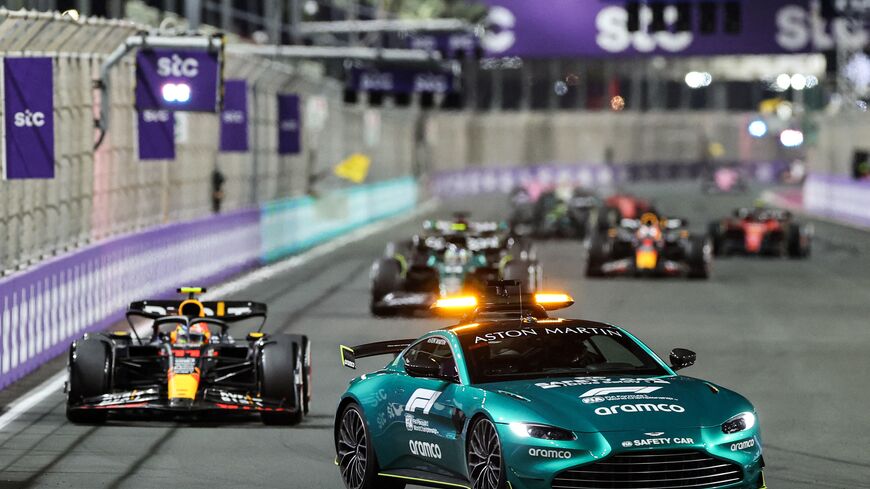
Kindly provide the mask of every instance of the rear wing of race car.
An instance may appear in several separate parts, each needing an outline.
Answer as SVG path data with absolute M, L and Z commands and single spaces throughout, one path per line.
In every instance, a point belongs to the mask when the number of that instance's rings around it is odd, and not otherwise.
M 416 340 L 412 339 L 406 339 L 404 340 L 394 340 L 371 343 L 350 347 L 344 345 L 340 345 L 341 362 L 343 366 L 356 370 L 356 359 L 391 354 L 396 355 L 402 352 Z
M 201 316 L 215 318 L 227 322 L 233 322 L 256 317 L 265 317 L 267 313 L 267 304 L 247 301 L 221 301 L 161 300 L 145 300 L 131 303 L 126 314 L 134 314 L 138 316 L 156 319 L 161 317 L 182 315 L 180 310 L 186 303 L 195 302 L 202 305 Z

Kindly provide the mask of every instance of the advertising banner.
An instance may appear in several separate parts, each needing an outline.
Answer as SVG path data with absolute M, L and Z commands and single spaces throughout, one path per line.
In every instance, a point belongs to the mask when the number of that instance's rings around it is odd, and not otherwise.
M 299 154 L 301 151 L 301 131 L 300 100 L 299 96 L 295 94 L 278 94 L 278 153 L 283 155 L 290 154 Z
M 4 179 L 53 179 L 55 158 L 53 114 L 53 71 L 51 58 L 4 58 L 4 92 L 5 164 Z
M 221 78 L 218 52 L 172 49 L 142 49 L 137 53 L 136 64 L 136 108 L 141 111 L 147 109 L 153 110 L 162 109 L 182 111 L 214 112 L 218 110 Z
M 700 33 L 699 2 L 692 2 L 691 30 L 686 32 L 672 32 L 678 15 L 675 5 L 667 6 L 663 12 L 668 31 L 649 33 L 647 27 L 652 21 L 652 10 L 642 1 L 640 11 L 640 32 L 628 32 L 625 0 L 549 0 L 545 2 L 522 0 L 484 0 L 491 6 L 487 21 L 488 29 L 481 42 L 489 56 L 552 57 L 595 57 L 650 54 L 669 55 L 772 54 L 825 51 L 833 48 L 836 40 L 846 45 L 860 47 L 867 39 L 867 26 L 852 27 L 844 18 L 826 19 L 813 15 L 809 0 L 741 0 L 739 33 L 725 33 L 725 11 L 720 1 L 713 33 Z
M 219 151 L 224 152 L 244 152 L 249 150 L 248 137 L 247 92 L 247 84 L 245 80 L 226 80 L 224 86 L 224 103 L 220 118 L 220 136 Z
M 348 88 L 358 91 L 381 91 L 391 93 L 408 93 L 421 92 L 444 93 L 455 91 L 453 74 L 432 72 L 424 72 L 394 69 L 388 70 L 361 69 L 353 68 L 348 79 Z
M 140 110 L 138 114 L 138 147 L 140 160 L 156 160 L 175 159 L 175 119 L 173 113 L 168 110 Z

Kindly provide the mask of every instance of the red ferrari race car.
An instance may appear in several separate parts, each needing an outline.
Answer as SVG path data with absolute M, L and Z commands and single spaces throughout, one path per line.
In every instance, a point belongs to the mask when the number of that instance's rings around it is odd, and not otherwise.
M 809 224 L 801 224 L 795 221 L 789 211 L 760 207 L 735 209 L 733 215 L 710 224 L 709 233 L 713 243 L 714 255 L 744 254 L 778 256 L 788 256 L 794 258 L 802 258 L 810 255 L 813 227 Z
M 619 214 L 619 218 L 632 219 L 637 219 L 643 214 L 647 212 L 655 212 L 652 203 L 646 200 L 630 194 L 615 194 L 608 197 L 605 201 L 605 206 L 616 210 Z

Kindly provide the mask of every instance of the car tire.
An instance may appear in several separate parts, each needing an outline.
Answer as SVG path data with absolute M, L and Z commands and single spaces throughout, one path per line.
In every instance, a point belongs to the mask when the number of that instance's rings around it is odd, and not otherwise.
M 794 224 L 788 227 L 787 242 L 787 253 L 790 258 L 804 258 L 810 256 L 810 240 L 809 236 L 805 236 L 805 229 L 798 224 Z
M 295 425 L 301 422 L 304 414 L 303 406 L 304 392 L 303 383 L 297 381 L 297 375 L 302 375 L 302 368 L 303 362 L 301 345 L 290 335 L 275 335 L 267 340 L 261 349 L 259 358 L 260 390 L 263 398 L 272 401 L 278 401 L 285 407 L 294 407 L 294 410 L 275 412 L 261 412 L 261 421 L 267 425 Z
M 378 316 L 387 316 L 391 312 L 390 308 L 379 307 L 377 304 L 388 294 L 400 289 L 402 280 L 401 275 L 402 272 L 400 262 L 394 258 L 382 258 L 373 265 L 371 273 L 371 298 L 370 309 L 373 315 Z
M 466 461 L 469 478 L 472 489 L 504 489 L 508 487 L 506 466 L 498 433 L 494 424 L 487 417 L 479 417 L 470 427 L 468 431 L 468 439 L 466 443 Z
M 84 338 L 75 342 L 70 348 L 69 363 L 69 380 L 66 413 L 67 419 L 71 422 L 79 424 L 96 424 L 104 422 L 107 416 L 107 411 L 100 409 L 79 409 L 74 406 L 84 399 L 101 395 L 109 392 L 110 388 L 112 367 L 111 362 L 111 346 L 108 341 L 96 336 L 89 335 Z
M 723 241 L 719 222 L 711 222 L 708 226 L 708 234 L 711 241 L 712 247 L 712 251 L 715 256 L 719 256 L 722 252 L 722 247 Z
M 346 489 L 404 489 L 406 483 L 400 479 L 378 475 L 380 470 L 375 452 L 371 443 L 371 436 L 362 409 L 355 403 L 351 402 L 342 410 L 341 414 L 336 420 L 337 425 L 335 431 L 336 462 Z
M 608 240 L 600 236 L 594 236 L 591 240 L 588 248 L 585 273 L 585 277 L 604 277 L 603 267 L 609 256 L 609 244 Z
M 312 361 L 311 342 L 306 335 L 292 335 L 293 340 L 297 343 L 301 355 L 302 365 L 302 410 L 304 415 L 308 415 L 310 408 L 310 404 L 312 396 Z
M 712 256 L 713 256 L 711 240 L 705 236 L 693 236 L 689 238 L 687 254 L 688 274 L 688 278 L 699 279 L 709 279 L 712 267 Z

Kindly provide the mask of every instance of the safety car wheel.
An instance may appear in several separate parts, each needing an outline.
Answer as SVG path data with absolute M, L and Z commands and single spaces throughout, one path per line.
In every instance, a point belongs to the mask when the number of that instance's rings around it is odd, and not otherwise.
M 303 402 L 305 395 L 303 382 L 297 382 L 297 377 L 302 375 L 303 369 L 302 350 L 298 342 L 289 335 L 277 335 L 269 339 L 262 349 L 260 356 L 260 389 L 263 398 L 273 401 L 279 401 L 286 408 L 296 408 L 288 411 L 270 412 L 261 412 L 261 419 L 264 424 L 271 425 L 295 425 L 302 421 L 304 409 Z
M 375 263 L 372 268 L 371 300 L 370 307 L 372 314 L 376 316 L 387 316 L 392 309 L 380 307 L 376 304 L 385 296 L 389 293 L 400 289 L 401 283 L 401 266 L 397 260 L 393 258 L 382 258 Z
M 471 428 L 466 450 L 466 458 L 470 482 L 473 489 L 503 489 L 507 487 L 507 477 L 499 437 L 494 425 L 488 418 L 480 418 Z
M 110 387 L 111 360 L 110 347 L 106 342 L 94 337 L 87 337 L 75 342 L 70 349 L 69 368 L 69 381 L 66 414 L 68 420 L 74 423 L 91 424 L 104 422 L 108 413 L 104 410 L 96 409 L 78 409 L 73 406 L 86 398 L 98 396 L 107 393 Z
M 403 489 L 406 483 L 402 480 L 378 475 L 379 469 L 375 452 L 371 444 L 371 437 L 360 407 L 354 403 L 350 403 L 342 412 L 336 432 L 336 442 L 337 461 L 343 482 L 348 489 Z

